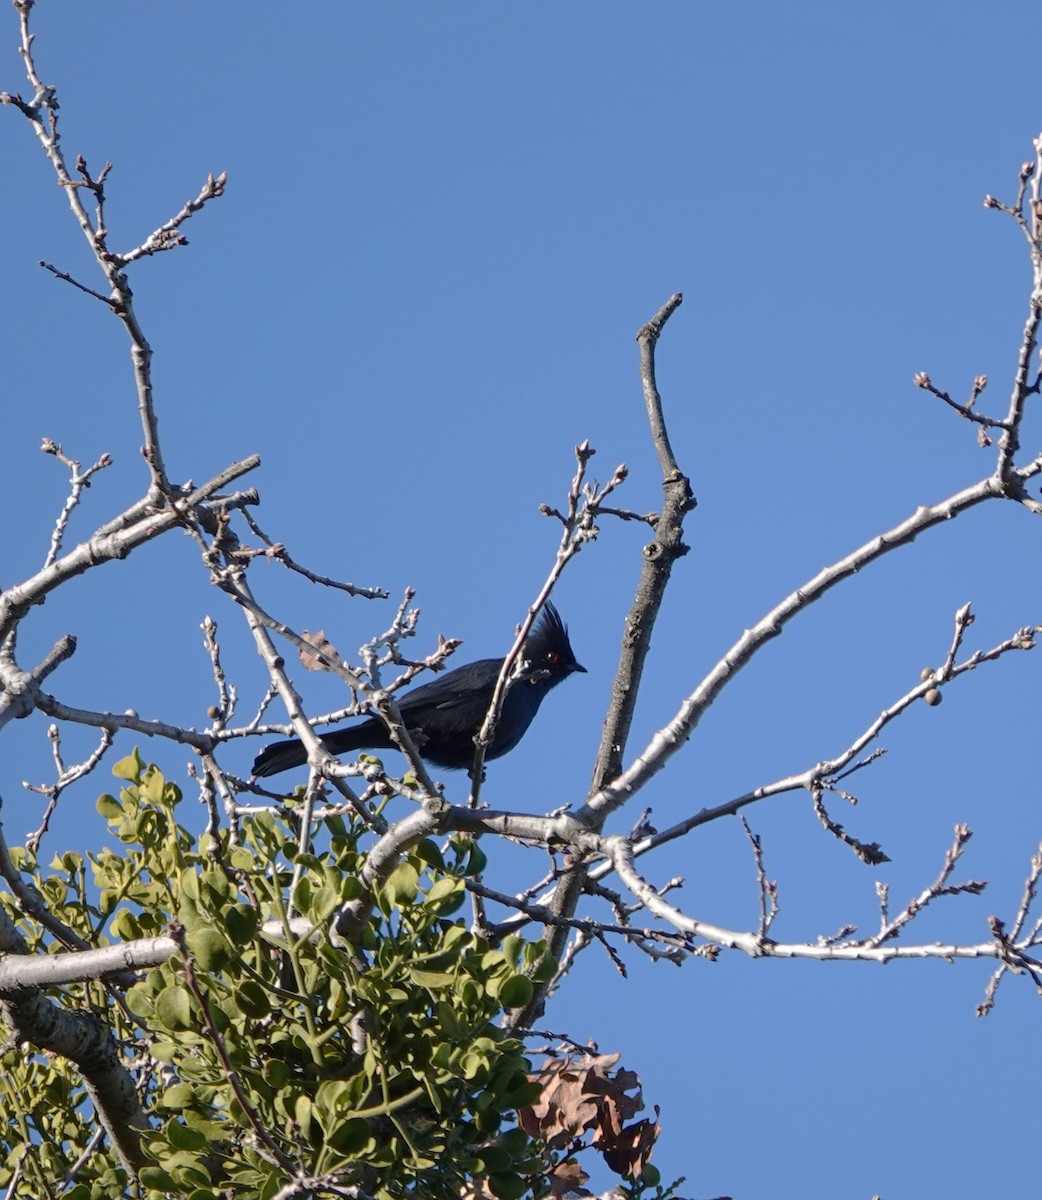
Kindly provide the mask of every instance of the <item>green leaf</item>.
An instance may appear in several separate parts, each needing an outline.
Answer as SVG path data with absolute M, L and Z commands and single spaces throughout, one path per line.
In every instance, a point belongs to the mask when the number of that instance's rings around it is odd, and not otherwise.
M 127 1002 L 132 1012 L 146 1020 L 151 1017 L 154 1007 L 155 990 L 147 981 L 132 986 L 126 995 Z
M 415 955 L 412 959 L 413 965 L 423 969 L 435 971 L 442 970 L 457 964 L 461 957 L 459 950 L 451 948 L 444 949 L 444 938 L 442 944 L 438 949 L 427 954 Z
M 499 990 L 498 999 L 501 1005 L 507 1009 L 515 1009 L 524 1007 L 532 998 L 534 991 L 531 981 L 523 975 L 516 975 L 503 983 Z
M 548 953 L 545 942 L 538 942 L 530 945 L 530 952 L 526 957 L 537 964 L 531 974 L 534 983 L 544 983 L 549 981 L 554 975 L 556 971 L 556 964 L 552 955 Z
M 286 1063 L 280 1059 L 271 1058 L 265 1062 L 262 1071 L 262 1078 L 275 1090 L 281 1090 L 289 1080 L 290 1072 Z
M 539 1100 L 543 1093 L 543 1088 L 542 1084 L 525 1079 L 523 1083 L 518 1084 L 503 1095 L 503 1107 L 515 1110 L 525 1108 Z
M 266 1018 L 271 1011 L 271 1005 L 268 993 L 256 980 L 246 979 L 237 988 L 235 994 L 235 1000 L 243 1014 L 252 1019 L 257 1020 Z
M 502 1173 L 508 1170 L 514 1157 L 494 1144 L 482 1147 L 479 1158 L 475 1166 L 477 1171 L 483 1174 Z
M 503 1132 L 497 1140 L 497 1144 L 516 1158 L 528 1152 L 532 1146 L 529 1136 L 522 1128 L 516 1126 Z
M 228 856 L 228 861 L 233 869 L 241 871 L 249 871 L 256 868 L 256 862 L 253 852 L 246 847 L 242 846 L 237 846 L 232 848 Z
M 315 1112 L 325 1117 L 335 1116 L 339 1121 L 340 1115 L 351 1109 L 353 1101 L 354 1086 L 352 1082 L 347 1080 L 328 1080 L 319 1086 L 314 1098 Z M 324 1126 L 328 1123 L 323 1121 Z
M 486 1180 L 489 1189 L 498 1200 L 518 1200 L 528 1190 L 528 1184 L 524 1177 L 514 1173 L 503 1173 L 488 1176 Z
M 189 1029 L 192 1025 L 192 1008 L 190 996 L 186 989 L 172 985 L 163 989 L 156 1001 L 155 1010 L 157 1019 L 161 1026 L 168 1030 Z
M 444 870 L 444 861 L 440 850 L 436 843 L 429 839 L 423 839 L 414 847 L 412 852 L 418 859 L 426 864 L 439 870 Z
M 231 908 L 224 914 L 228 936 L 235 945 L 240 946 L 247 944 L 253 940 L 260 925 L 260 915 L 258 911 L 249 905 L 239 903 Z
M 450 900 L 455 901 L 464 899 L 464 885 L 460 879 L 446 877 L 436 881 L 428 891 L 424 902 L 426 905 L 439 907 L 439 911 L 448 912 L 454 909 L 444 902 Z
M 190 1105 L 194 1097 L 194 1090 L 189 1084 L 177 1083 L 166 1089 L 162 1094 L 160 1102 L 162 1106 L 174 1110 L 182 1110 Z
M 326 1143 L 333 1149 L 343 1155 L 353 1155 L 363 1150 L 371 1139 L 369 1124 L 366 1120 L 358 1117 L 353 1117 L 340 1122 L 336 1127 L 326 1133 Z
M 501 946 L 502 953 L 511 964 L 516 967 L 520 965 L 524 949 L 527 944 L 525 939 L 515 934 L 511 934 L 504 939 Z
M 295 1119 L 305 1137 L 310 1136 L 313 1111 L 312 1101 L 308 1096 L 301 1094 L 296 1097 L 294 1105 L 294 1113 Z
M 165 779 L 161 772 L 153 765 L 148 768 L 141 785 L 144 799 L 153 806 L 160 807 L 164 804 L 165 797 Z
M 159 1039 L 150 1044 L 149 1051 L 152 1057 L 158 1061 L 172 1062 L 179 1057 L 181 1047 L 179 1042 L 168 1039 Z
M 301 906 L 301 912 L 317 924 L 322 924 L 341 904 L 341 894 L 340 889 L 329 886 L 320 886 L 313 889 L 307 907 Z
M 228 964 L 233 957 L 233 952 L 228 942 L 217 929 L 204 927 L 195 929 L 187 933 L 186 940 L 189 948 L 200 967 L 207 972 L 217 971 Z
M 110 925 L 110 930 L 113 937 L 123 940 L 134 940 L 142 936 L 140 923 L 136 916 L 127 910 L 123 910 L 116 914 Z
M 132 782 L 138 780 L 145 766 L 136 746 L 130 755 L 118 761 L 112 768 L 112 774 L 117 778 Z
M 294 891 L 292 899 L 295 908 L 303 912 L 307 912 L 311 902 L 313 885 L 311 879 L 307 874 L 303 874 L 299 880 Z
M 456 1010 L 452 1004 L 441 1002 L 437 1005 L 437 1011 L 438 1022 L 445 1035 L 452 1040 L 458 1039 L 463 1027 L 458 1018 Z
M 108 820 L 113 821 L 121 818 L 123 811 L 122 807 L 116 799 L 111 794 L 103 794 L 98 799 L 96 803 L 96 809 L 98 813 Z
M 409 969 L 410 979 L 419 986 L 432 991 L 443 990 L 453 984 L 455 976 L 445 972 L 431 971 L 419 969 Z
M 398 904 L 403 905 L 411 903 L 415 898 L 418 890 L 419 874 L 416 868 L 408 862 L 402 862 L 390 875 L 385 886 L 386 891 Z
M 179 1186 L 177 1196 L 183 1196 L 201 1186 L 211 1183 L 209 1172 L 205 1170 L 193 1156 L 181 1152 L 164 1159 L 165 1164 Z
M 467 876 L 478 876 L 487 868 L 487 856 L 475 840 L 470 847 L 463 871 Z
M 142 1185 L 147 1188 L 151 1188 L 156 1190 L 176 1193 L 178 1189 L 172 1176 L 160 1167 L 149 1166 L 142 1168 L 139 1174 L 139 1178 Z
M 173 1119 L 166 1124 L 165 1132 L 171 1146 L 178 1150 L 191 1151 L 201 1150 L 208 1145 L 207 1138 L 199 1131 L 183 1124 L 175 1119 Z
M 455 947 L 458 942 L 464 941 L 468 948 L 479 941 L 464 925 L 457 923 L 450 927 L 444 934 L 441 944 L 444 949 Z M 485 945 L 482 941 L 479 945 Z
M 232 885 L 224 871 L 217 868 L 210 868 L 205 871 L 201 881 L 203 887 L 209 895 L 211 902 L 216 906 L 221 906 L 231 898 Z

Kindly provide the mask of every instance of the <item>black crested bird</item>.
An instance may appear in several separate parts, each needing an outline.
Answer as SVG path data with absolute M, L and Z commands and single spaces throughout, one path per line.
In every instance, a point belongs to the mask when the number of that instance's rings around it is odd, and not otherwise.
M 470 768 L 475 750 L 474 739 L 484 721 L 503 659 L 483 659 L 456 669 L 403 695 L 398 704 L 403 722 L 426 761 L 445 769 Z M 522 671 L 508 687 L 486 760 L 496 759 L 513 749 L 522 739 L 547 693 L 572 673 L 586 671 L 576 660 L 563 623 L 553 604 L 547 603 L 521 651 Z M 356 725 L 320 736 L 324 746 L 336 756 L 352 750 L 394 748 L 385 724 L 377 717 L 370 717 Z M 307 763 L 306 750 L 297 738 L 272 743 L 263 750 L 252 765 L 256 777 L 268 777 Z

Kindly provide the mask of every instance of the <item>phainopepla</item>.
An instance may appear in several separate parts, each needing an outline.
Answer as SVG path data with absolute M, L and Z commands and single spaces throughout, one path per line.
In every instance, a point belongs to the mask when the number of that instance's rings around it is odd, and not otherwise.
M 485 659 L 460 667 L 404 694 L 398 705 L 405 725 L 425 760 L 441 768 L 460 769 L 471 766 L 475 749 L 473 740 L 484 721 L 503 659 Z M 552 604 L 547 603 L 521 651 L 522 673 L 508 686 L 499 719 L 485 758 L 492 760 L 512 750 L 524 735 L 548 692 L 572 673 L 586 671 L 575 659 L 564 624 Z M 378 717 L 371 717 L 354 726 L 322 735 L 321 740 L 330 752 L 337 755 L 353 750 L 394 748 L 386 727 Z M 253 763 L 253 775 L 267 777 L 306 763 L 306 750 L 297 738 L 269 744 Z

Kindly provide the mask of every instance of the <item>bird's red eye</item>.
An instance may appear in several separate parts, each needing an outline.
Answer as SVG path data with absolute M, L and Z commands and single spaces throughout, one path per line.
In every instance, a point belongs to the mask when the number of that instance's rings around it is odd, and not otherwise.
M 560 654 L 556 652 L 549 652 L 546 657 L 548 662 L 552 664 L 557 664 L 560 660 Z

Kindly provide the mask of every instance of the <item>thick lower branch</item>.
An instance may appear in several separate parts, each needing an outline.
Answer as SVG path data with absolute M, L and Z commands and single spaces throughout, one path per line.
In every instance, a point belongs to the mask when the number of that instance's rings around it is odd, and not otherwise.
M 142 1134 L 148 1127 L 131 1074 L 122 1064 L 112 1031 L 93 1014 L 82 1011 L 69 1011 L 50 1001 L 36 988 L 24 988 L 7 994 L 0 1002 L 0 1014 L 16 1040 L 28 1043 L 35 1049 L 59 1055 L 75 1064 L 81 1073 L 97 1115 L 128 1171 L 133 1174 L 151 1161 L 143 1147 Z

